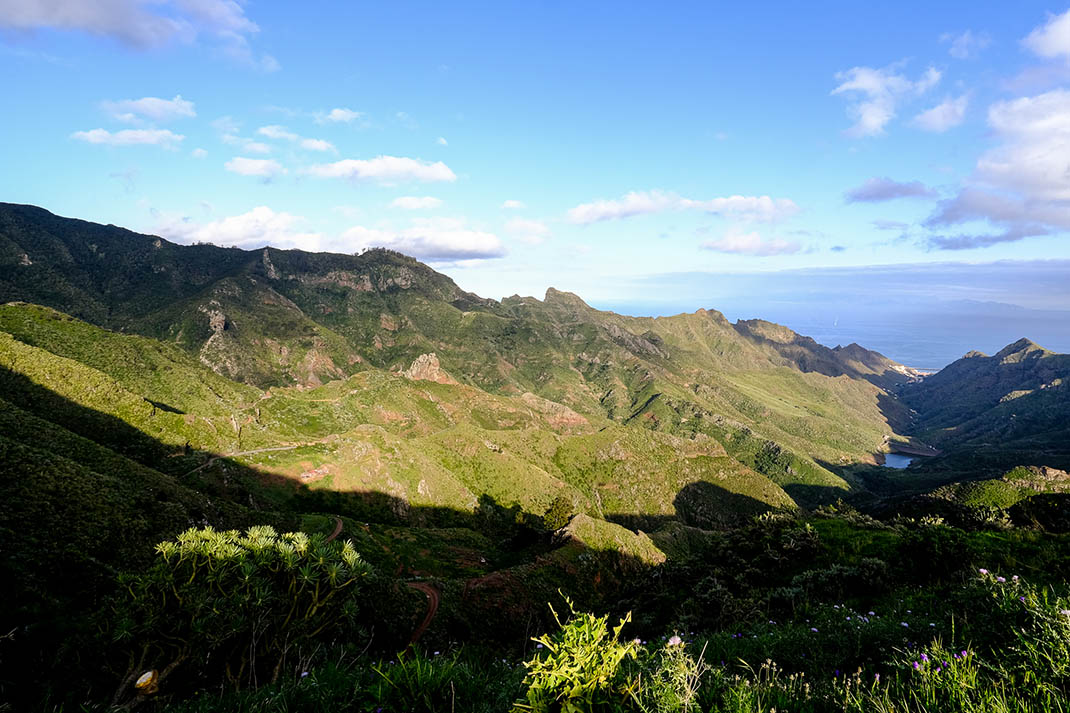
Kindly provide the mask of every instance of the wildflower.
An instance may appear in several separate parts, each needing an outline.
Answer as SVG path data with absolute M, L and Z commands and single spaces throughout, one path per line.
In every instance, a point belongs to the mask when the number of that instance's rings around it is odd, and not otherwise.
M 905 622 L 901 622 L 901 626 L 904 627 L 909 627 L 909 625 L 908 623 L 904 621 Z
M 541 649 L 543 648 L 543 644 L 539 643 L 536 647 L 537 649 Z M 438 653 L 436 650 L 435 655 L 438 655 Z
M 981 575 L 985 575 L 989 574 L 989 571 L 986 569 L 982 568 L 978 570 Z
M 1024 603 L 1026 600 L 1024 596 L 1020 596 L 1019 599 L 1020 601 Z
M 636 638 L 632 640 L 632 644 L 637 646 L 641 645 L 642 641 L 638 638 Z
M 1005 583 L 1006 581 L 1006 579 L 1005 578 L 1001 576 L 997 576 L 996 581 L 999 583 Z
M 303 671 L 301 674 L 301 678 L 304 678 L 308 676 L 309 674 L 309 672 L 307 671 Z
M 913 668 L 916 670 L 920 670 L 921 668 L 921 664 L 917 661 L 916 660 L 913 664 Z
M 847 617 L 846 618 L 847 621 L 851 621 L 852 618 L 849 616 Z
M 962 650 L 960 653 L 960 654 L 962 658 L 966 658 L 967 656 L 968 655 L 966 650 Z
M 436 651 L 432 654 L 435 656 L 439 656 L 440 655 L 440 651 Z M 541 648 L 541 645 L 539 645 L 539 648 Z
M 1065 616 L 1070 616 L 1070 610 L 1063 609 L 1060 613 Z
M 928 656 L 924 653 L 922 653 L 920 657 L 922 661 L 928 662 L 929 660 Z
M 875 612 L 873 611 L 869 611 L 868 614 L 868 616 L 875 616 Z
M 880 674 L 878 673 L 876 673 L 874 678 L 876 683 L 879 683 L 880 679 Z
M 818 633 L 818 629 L 814 627 L 811 627 L 811 632 L 816 633 Z
M 1017 575 L 1013 575 L 1012 577 L 1012 581 L 1016 582 L 1019 580 L 1019 576 Z
M 935 627 L 935 624 L 930 622 L 929 625 L 931 627 Z
M 682 638 L 677 635 L 674 635 L 668 639 L 667 644 L 669 646 L 678 646 L 683 644 Z

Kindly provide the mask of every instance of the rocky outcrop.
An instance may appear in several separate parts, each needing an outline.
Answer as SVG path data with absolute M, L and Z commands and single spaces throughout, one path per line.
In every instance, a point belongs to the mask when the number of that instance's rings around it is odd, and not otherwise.
M 455 384 L 459 383 L 441 368 L 436 353 L 421 354 L 412 364 L 410 368 L 401 373 L 410 380 L 420 380 L 431 381 L 442 384 Z

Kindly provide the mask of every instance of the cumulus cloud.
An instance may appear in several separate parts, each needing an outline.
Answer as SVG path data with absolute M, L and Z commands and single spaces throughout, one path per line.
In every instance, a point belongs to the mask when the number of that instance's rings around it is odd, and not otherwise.
M 114 146 L 153 145 L 173 150 L 186 137 L 168 130 L 156 129 L 129 129 L 113 132 L 100 128 L 72 133 L 71 137 L 88 143 Z
M 1029 50 L 1040 57 L 1049 59 L 1070 58 L 1070 10 L 1058 15 L 1050 15 L 1046 23 L 1036 28 L 1026 37 L 1022 40 L 1022 44 Z
M 269 159 L 255 159 L 243 157 L 235 157 L 224 164 L 226 170 L 240 175 L 260 177 L 269 180 L 279 175 L 287 173 L 286 169 L 277 162 Z
M 323 115 L 317 116 L 318 123 L 348 123 L 361 118 L 365 115 L 360 112 L 346 108 L 335 108 Z
M 173 42 L 191 43 L 203 37 L 224 54 L 244 64 L 268 71 L 278 69 L 278 62 L 268 54 L 256 56 L 249 43 L 249 37 L 257 33 L 260 27 L 245 15 L 243 4 L 234 0 L 137 0 L 49 0 L 45 2 L 28 2 L 24 0 L 0 0 L 0 26 L 18 30 L 53 29 L 82 32 L 110 38 L 136 48 L 160 47 Z
M 504 245 L 496 235 L 467 227 L 463 220 L 444 218 L 415 219 L 411 227 L 397 231 L 356 226 L 346 231 L 341 238 L 347 250 L 354 251 L 361 248 L 384 247 L 396 250 L 420 259 L 435 261 L 449 261 L 496 258 L 505 255 Z
M 798 212 L 798 206 L 789 199 L 774 199 L 768 196 L 743 196 L 739 195 L 703 200 L 684 198 L 672 193 L 659 191 L 633 191 L 618 199 L 597 201 L 579 205 L 568 211 L 567 217 L 570 222 L 583 225 L 608 220 L 623 219 L 643 215 L 682 210 L 700 210 L 708 213 L 754 221 L 771 222 L 787 218 Z
M 925 225 L 935 230 L 943 230 L 950 226 L 981 222 L 997 230 L 991 233 L 972 232 L 961 235 L 939 235 L 929 239 L 930 246 L 939 249 L 962 249 L 987 246 L 1041 235 L 1070 230 L 1070 180 L 1066 157 L 1070 155 L 1070 91 L 1060 89 L 1033 96 L 998 102 L 988 108 L 988 124 L 999 143 L 980 156 L 968 183 L 957 195 L 940 203 Z
M 152 231 L 176 242 L 188 244 L 206 242 L 228 247 L 233 246 L 250 249 L 269 245 L 281 248 L 295 248 L 314 251 L 320 249 L 323 238 L 323 234 L 299 230 L 305 219 L 285 212 L 276 212 L 266 206 L 259 206 L 246 213 L 205 223 L 197 222 L 189 217 L 165 218 Z
M 523 242 L 534 245 L 541 244 L 550 235 L 550 229 L 543 221 L 521 218 L 513 218 L 506 222 L 505 226 L 505 230 Z
M 876 177 L 867 180 L 861 185 L 846 192 L 845 199 L 847 203 L 864 202 L 879 202 L 902 198 L 930 198 L 936 195 L 934 191 L 919 181 L 903 182 L 898 182 L 886 177 Z
M 856 123 L 845 132 L 848 136 L 857 137 L 876 136 L 884 133 L 885 127 L 896 115 L 898 105 L 906 99 L 922 95 L 937 85 L 941 78 L 941 73 L 933 67 L 928 68 L 917 80 L 911 81 L 899 71 L 901 65 L 897 64 L 881 69 L 866 67 L 856 67 L 834 75 L 839 84 L 831 93 L 851 95 L 853 101 L 848 108 L 848 114 Z
M 196 118 L 194 103 L 184 99 L 180 95 L 176 95 L 172 100 L 155 97 L 144 97 L 139 99 L 102 102 L 102 108 L 113 117 L 123 122 L 135 122 L 146 120 L 164 122 L 182 118 Z
M 800 251 L 802 245 L 798 243 L 777 238 L 765 239 L 756 231 L 744 232 L 737 228 L 730 228 L 721 239 L 703 242 L 700 247 L 708 250 L 725 253 L 748 255 L 762 257 L 784 254 L 792 254 Z
M 524 203 L 518 200 L 509 199 L 504 201 L 501 205 L 501 208 L 504 209 L 511 210 L 522 209 L 526 207 Z
M 331 163 L 311 165 L 305 172 L 312 176 L 331 178 L 342 178 L 359 181 L 366 180 L 387 184 L 403 182 L 454 182 L 457 176 L 441 161 L 432 163 L 406 157 L 381 156 L 368 160 L 345 159 Z
M 991 38 L 986 32 L 974 33 L 971 29 L 960 33 L 946 33 L 940 36 L 940 42 L 950 45 L 948 51 L 951 56 L 957 59 L 974 59 L 986 48 L 991 44 Z
M 390 204 L 391 207 L 406 210 L 425 210 L 437 208 L 442 205 L 443 201 L 439 198 L 428 196 L 421 197 L 413 196 L 402 196 L 394 199 Z
M 192 157 L 200 159 L 207 157 L 208 152 L 202 148 L 195 148 L 191 153 Z
M 918 128 L 931 132 L 940 133 L 963 123 L 967 108 L 969 99 L 968 95 L 964 94 L 957 98 L 948 98 L 936 106 L 918 114 L 911 123 Z
M 302 137 L 279 125 L 264 126 L 259 128 L 256 133 L 267 138 L 292 142 L 307 150 L 318 151 L 334 151 L 336 150 L 333 144 L 325 140 L 308 138 Z
M 273 139 L 295 141 L 299 139 L 298 135 L 289 131 L 282 126 L 274 125 L 260 127 L 256 133 L 262 136 Z

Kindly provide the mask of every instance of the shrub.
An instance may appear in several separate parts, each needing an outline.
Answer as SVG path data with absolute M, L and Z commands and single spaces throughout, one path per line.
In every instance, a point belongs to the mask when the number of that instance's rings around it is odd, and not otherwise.
M 241 532 L 191 528 L 175 540 L 157 544 L 157 561 L 143 574 L 123 575 L 119 583 L 126 595 L 115 603 L 112 638 L 130 652 L 129 678 L 146 669 L 158 669 L 161 684 L 187 661 L 200 670 L 201 683 L 222 680 L 235 687 L 260 685 L 277 679 L 287 664 L 306 668 L 318 647 L 329 642 L 354 642 L 360 639 L 359 583 L 369 570 L 350 542 L 326 543 L 323 537 L 296 533 L 277 534 L 272 527 L 260 526 Z
M 621 642 L 620 633 L 631 617 L 630 612 L 611 630 L 607 617 L 598 617 L 588 613 L 576 613 L 570 600 L 566 599 L 571 616 L 567 623 L 562 623 L 555 610 L 550 609 L 560 629 L 554 634 L 533 639 L 539 648 L 546 650 L 523 664 L 529 670 L 525 678 L 527 703 L 518 703 L 516 708 L 537 713 L 586 713 L 596 710 L 619 710 L 633 693 L 634 685 L 621 666 L 627 659 L 636 660 L 640 648 L 639 641 Z

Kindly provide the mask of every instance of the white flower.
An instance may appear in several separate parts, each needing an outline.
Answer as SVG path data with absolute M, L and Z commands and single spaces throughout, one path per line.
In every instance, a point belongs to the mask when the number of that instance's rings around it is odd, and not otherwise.
M 667 640 L 667 646 L 676 646 L 684 644 L 682 640 L 678 635 L 674 635 Z

